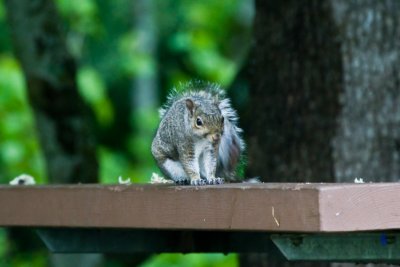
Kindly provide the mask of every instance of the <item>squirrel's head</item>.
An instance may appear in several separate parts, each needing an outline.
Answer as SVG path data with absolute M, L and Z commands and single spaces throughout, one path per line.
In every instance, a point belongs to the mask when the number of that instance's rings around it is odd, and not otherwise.
M 223 133 L 224 125 L 224 118 L 222 115 L 217 102 L 213 101 L 198 101 L 189 98 L 185 100 L 187 109 L 188 109 L 189 119 L 194 135 L 200 138 L 207 138 L 211 142 L 215 144 L 219 144 L 221 137 Z

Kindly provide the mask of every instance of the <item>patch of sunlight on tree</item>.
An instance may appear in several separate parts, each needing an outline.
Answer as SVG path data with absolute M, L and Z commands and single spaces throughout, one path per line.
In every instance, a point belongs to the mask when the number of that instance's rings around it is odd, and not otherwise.
M 141 265 L 139 267 L 188 267 L 186 266 L 195 267 L 238 267 L 238 259 L 237 254 L 230 254 L 226 255 L 222 254 L 188 254 L 184 255 L 180 254 L 172 254 L 167 253 L 158 255 L 152 257 Z
M 11 56 L 3 53 L 0 57 L 0 123 L 0 183 L 7 183 L 16 176 L 25 173 L 33 175 L 38 183 L 42 183 L 48 181 L 45 172 L 45 162 L 38 139 L 34 119 L 27 98 L 23 75 L 17 61 Z
M 102 126 L 108 126 L 113 121 L 114 117 L 114 111 L 111 103 L 107 95 L 107 90 L 104 82 L 98 72 L 94 68 L 87 66 L 79 68 L 77 80 L 80 93 L 84 99 L 91 107 L 95 114 L 98 123 Z

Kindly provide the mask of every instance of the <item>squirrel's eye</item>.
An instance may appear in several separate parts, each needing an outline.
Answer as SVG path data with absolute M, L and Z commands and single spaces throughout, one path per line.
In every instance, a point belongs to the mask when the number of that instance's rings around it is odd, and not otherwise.
M 203 124 L 203 122 L 201 118 L 199 117 L 197 117 L 196 122 L 196 126 L 202 126 Z

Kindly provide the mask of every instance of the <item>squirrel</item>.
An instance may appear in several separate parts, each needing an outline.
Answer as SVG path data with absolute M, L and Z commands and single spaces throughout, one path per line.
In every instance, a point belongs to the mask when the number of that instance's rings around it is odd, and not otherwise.
M 241 136 L 242 131 L 237 125 L 238 117 L 236 111 L 231 107 L 230 100 L 226 97 L 224 92 L 218 85 L 210 83 L 189 83 L 184 86 L 184 91 L 180 92 L 176 89 L 170 94 L 166 103 L 160 110 L 160 116 L 161 120 L 151 147 L 152 154 L 163 174 L 168 178 L 179 184 L 204 185 L 209 184 L 223 184 L 225 179 L 234 181 L 236 170 L 245 147 L 244 141 Z

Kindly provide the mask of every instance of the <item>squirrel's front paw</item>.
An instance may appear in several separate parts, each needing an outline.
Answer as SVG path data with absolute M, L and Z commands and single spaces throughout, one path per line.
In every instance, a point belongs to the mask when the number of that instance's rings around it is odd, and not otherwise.
M 202 186 L 200 185 L 205 185 L 207 184 L 205 180 L 199 178 L 197 179 L 192 179 L 191 181 L 191 185 Z
M 211 179 L 207 179 L 206 182 L 209 185 L 223 184 L 224 183 L 224 179 L 222 178 L 209 178 Z
M 186 178 L 182 179 L 175 180 L 175 183 L 178 185 L 188 185 L 190 184 L 190 180 L 188 179 L 184 179 Z

